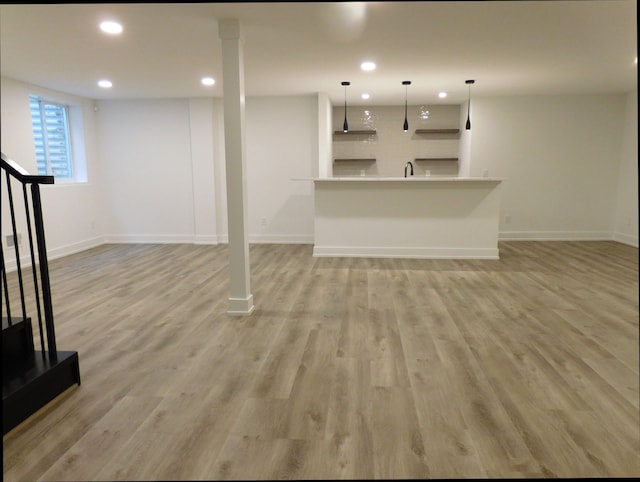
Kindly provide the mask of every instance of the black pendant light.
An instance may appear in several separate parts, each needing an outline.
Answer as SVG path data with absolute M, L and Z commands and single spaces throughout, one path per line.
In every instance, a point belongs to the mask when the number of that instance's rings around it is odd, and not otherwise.
M 402 81 L 402 85 L 406 86 L 405 87 L 405 117 L 403 127 L 403 132 L 407 132 L 409 128 L 408 124 L 407 111 L 407 86 L 411 84 L 411 81 Z
M 350 84 L 350 82 L 348 81 L 344 81 L 340 83 L 345 87 L 345 91 L 344 112 L 344 116 L 343 131 L 344 133 L 348 132 L 347 112 L 346 89 Z
M 466 130 L 470 130 L 471 129 L 470 116 L 470 88 L 471 84 L 474 84 L 475 80 L 466 80 L 465 82 L 468 86 L 469 84 L 468 93 L 468 115 L 466 123 Z

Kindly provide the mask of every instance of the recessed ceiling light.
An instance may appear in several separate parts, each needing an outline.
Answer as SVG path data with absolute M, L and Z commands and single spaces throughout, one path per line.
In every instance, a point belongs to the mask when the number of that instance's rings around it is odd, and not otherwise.
M 447 93 L 443 91 L 438 94 L 439 98 L 445 98 L 447 97 Z
M 112 82 L 108 80 L 100 80 L 98 83 L 99 86 L 103 88 L 111 88 L 112 86 Z
M 210 86 L 215 84 L 215 80 L 211 77 L 204 77 L 200 80 L 203 85 Z
M 368 100 L 370 97 L 371 96 L 367 93 L 363 93 L 362 95 L 361 93 L 361 98 L 364 100 Z
M 361 64 L 361 69 L 367 71 L 371 71 L 375 70 L 376 66 L 376 65 L 374 62 L 370 61 L 366 61 Z
M 122 33 L 123 29 L 122 25 L 120 23 L 113 21 L 105 21 L 101 23 L 100 24 L 100 29 L 104 32 L 113 35 Z

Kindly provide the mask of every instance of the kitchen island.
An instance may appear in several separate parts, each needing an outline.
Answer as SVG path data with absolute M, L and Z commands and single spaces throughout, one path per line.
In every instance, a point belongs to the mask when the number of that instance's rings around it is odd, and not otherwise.
M 358 257 L 472 259 L 499 259 L 498 232 L 500 209 L 500 187 L 502 178 L 425 177 L 404 178 L 352 177 L 306 179 L 314 182 L 315 211 L 313 256 L 322 257 Z

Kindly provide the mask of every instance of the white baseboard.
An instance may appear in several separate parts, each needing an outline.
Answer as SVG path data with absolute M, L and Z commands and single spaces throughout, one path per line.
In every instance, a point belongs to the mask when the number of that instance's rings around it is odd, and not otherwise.
M 374 257 L 397 258 L 450 259 L 499 259 L 498 249 L 463 249 L 447 248 L 429 249 L 425 248 L 357 247 L 314 246 L 313 257 Z M 73 254 L 106 244 L 198 244 L 205 245 L 228 244 L 228 234 L 218 235 L 111 235 L 97 237 L 48 250 L 48 259 L 52 260 Z M 499 241 L 508 241 L 526 240 L 535 241 L 594 241 L 613 240 L 634 247 L 639 248 L 638 236 L 623 233 L 589 232 L 514 231 L 499 233 Z M 314 240 L 312 235 L 249 235 L 249 242 L 256 244 L 265 243 L 286 244 L 313 244 Z M 30 267 L 31 263 L 28 246 L 20 246 L 21 268 Z M 8 273 L 17 270 L 16 260 L 6 256 L 4 265 Z
M 228 244 L 228 234 L 222 234 L 220 235 L 119 235 L 109 235 L 105 236 L 105 243 L 125 244 L 127 243 L 138 244 L 177 244 L 181 243 L 190 244 Z M 249 243 L 260 244 L 265 244 L 269 243 L 278 244 L 313 244 L 314 240 L 313 235 L 267 235 L 259 234 L 257 235 L 248 235 Z
M 260 244 L 314 244 L 314 235 L 271 235 L 259 234 L 257 235 L 249 235 L 249 243 Z
M 613 234 L 613 240 L 634 247 L 638 248 L 639 244 L 638 235 L 631 235 L 617 232 Z
M 99 246 L 105 243 L 103 236 L 90 239 L 47 250 L 47 260 L 52 260 L 80 252 Z M 20 263 L 21 269 L 31 267 L 31 259 L 28 244 L 19 247 L 20 249 Z M 7 272 L 17 271 L 17 264 L 16 259 L 5 259 L 5 267 Z
M 55 248 L 48 250 L 48 259 L 55 259 L 73 254 L 93 248 L 104 244 L 104 238 L 101 236 L 90 239 L 61 247 Z
M 254 310 L 253 295 L 249 294 L 247 298 L 229 298 L 229 304 L 227 314 L 234 316 L 247 316 L 251 314 Z
M 381 258 L 403 258 L 426 259 L 499 259 L 499 254 L 498 249 L 482 248 L 427 248 L 415 247 L 411 248 L 401 247 L 366 247 L 334 246 L 314 246 L 313 253 L 313 257 L 358 257 Z
M 196 235 L 194 238 L 193 242 L 194 244 L 203 245 L 215 245 L 219 244 L 218 237 L 219 236 L 213 235 Z
M 105 235 L 105 244 L 193 244 L 196 238 L 192 235 Z
M 518 240 L 541 241 L 598 241 L 613 240 L 613 236 L 611 232 L 588 231 L 503 231 L 498 234 L 499 241 L 513 241 Z
M 313 235 L 270 235 L 258 234 L 256 235 L 249 235 L 248 239 L 250 244 L 314 244 L 314 239 Z M 218 243 L 223 244 L 229 244 L 228 234 L 222 234 L 218 236 Z

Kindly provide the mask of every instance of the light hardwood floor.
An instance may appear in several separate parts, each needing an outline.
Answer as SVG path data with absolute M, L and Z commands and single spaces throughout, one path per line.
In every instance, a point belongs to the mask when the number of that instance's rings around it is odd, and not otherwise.
M 252 289 L 257 309 L 251 317 L 227 317 L 227 247 L 182 245 L 108 245 L 50 262 L 59 349 L 79 351 L 82 382 L 3 437 L 3 480 L 366 479 L 379 478 L 640 477 L 638 277 L 638 249 L 613 242 L 500 242 L 500 261 L 313 258 L 311 245 L 251 245 Z

